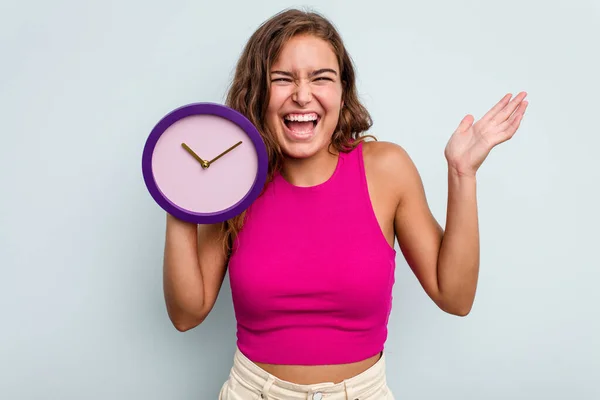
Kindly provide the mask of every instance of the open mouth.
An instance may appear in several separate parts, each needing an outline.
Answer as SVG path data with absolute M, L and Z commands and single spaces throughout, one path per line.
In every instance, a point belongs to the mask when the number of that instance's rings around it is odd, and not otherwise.
M 312 113 L 305 113 L 301 114 L 297 113 L 289 114 L 285 115 L 283 119 L 285 125 L 292 134 L 301 136 L 308 135 L 312 134 L 317 125 L 320 120 L 320 116 L 318 114 L 310 112 Z

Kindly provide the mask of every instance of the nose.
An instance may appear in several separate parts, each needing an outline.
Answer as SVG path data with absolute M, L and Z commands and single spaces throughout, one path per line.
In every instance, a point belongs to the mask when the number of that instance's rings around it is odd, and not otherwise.
M 309 103 L 312 99 L 312 95 L 309 84 L 301 82 L 297 84 L 296 89 L 292 96 L 292 100 L 297 103 L 301 106 L 304 106 Z

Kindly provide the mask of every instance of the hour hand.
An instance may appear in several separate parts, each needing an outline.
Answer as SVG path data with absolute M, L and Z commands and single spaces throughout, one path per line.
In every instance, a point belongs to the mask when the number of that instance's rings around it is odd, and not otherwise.
M 208 168 L 208 167 L 210 163 L 204 160 L 197 155 L 187 144 L 183 143 L 182 142 L 182 147 L 196 159 L 201 165 L 204 169 Z
M 241 144 L 242 144 L 242 141 L 239 141 L 239 142 L 229 148 L 214 158 L 208 162 L 209 166 L 211 164 L 215 161 Z

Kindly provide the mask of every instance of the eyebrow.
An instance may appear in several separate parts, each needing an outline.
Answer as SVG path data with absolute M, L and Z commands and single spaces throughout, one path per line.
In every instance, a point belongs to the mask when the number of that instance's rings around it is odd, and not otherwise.
M 314 71 L 309 74 L 310 77 L 317 75 L 319 75 L 325 73 L 331 73 L 337 76 L 337 72 L 333 69 L 329 68 L 323 68 Z M 285 71 L 276 70 L 271 72 L 271 74 L 278 74 L 292 77 L 293 75 L 292 73 Z

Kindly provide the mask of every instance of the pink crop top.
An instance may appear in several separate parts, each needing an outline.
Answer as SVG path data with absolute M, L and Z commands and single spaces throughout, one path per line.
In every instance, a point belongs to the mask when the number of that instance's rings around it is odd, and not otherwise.
M 361 144 L 349 153 L 341 153 L 334 174 L 325 183 L 310 187 L 298 187 L 290 184 L 278 173 L 248 210 L 244 225 L 235 242 L 229 264 L 229 272 L 233 304 L 237 322 L 237 347 L 252 361 L 276 364 L 317 365 L 357 362 L 382 352 L 387 336 L 387 325 L 392 303 L 396 251 L 389 245 L 380 228 L 371 204 L 366 181 Z

